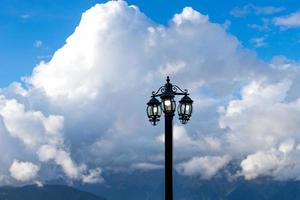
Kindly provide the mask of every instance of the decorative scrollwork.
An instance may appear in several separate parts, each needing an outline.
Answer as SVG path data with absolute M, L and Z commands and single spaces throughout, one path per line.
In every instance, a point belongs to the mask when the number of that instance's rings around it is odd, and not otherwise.
M 173 92 L 179 95 L 183 95 L 188 94 L 188 90 L 186 89 L 182 90 L 181 88 L 176 85 L 173 85 L 172 90 Z M 181 92 L 176 92 L 179 91 Z
M 177 91 L 177 89 L 174 85 L 172 88 L 172 91 L 176 93 Z
M 186 89 L 182 89 L 176 85 L 171 85 L 173 84 L 169 83 L 169 79 L 167 79 L 167 83 L 165 85 L 160 87 L 156 92 L 154 90 L 152 93 L 152 97 L 157 97 L 162 95 L 166 93 L 171 93 L 173 95 L 188 95 L 188 90 Z
M 165 86 L 161 86 L 156 92 L 154 91 L 152 92 L 152 96 L 157 97 L 155 96 L 160 96 L 161 94 L 165 92 Z M 160 94 L 159 95 L 159 93 L 160 93 Z

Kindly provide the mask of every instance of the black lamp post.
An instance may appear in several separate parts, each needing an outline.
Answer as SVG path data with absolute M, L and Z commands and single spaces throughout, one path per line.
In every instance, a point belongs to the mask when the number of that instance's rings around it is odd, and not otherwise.
M 169 77 L 167 77 L 167 83 L 159 88 L 157 92 L 153 91 L 152 96 L 150 100 L 147 104 L 147 114 L 150 121 L 152 125 L 156 125 L 160 120 L 161 112 L 161 108 L 165 115 L 165 200 L 173 200 L 173 118 L 176 108 L 176 103 L 174 99 L 175 95 L 182 95 L 183 97 L 179 102 L 178 111 L 179 119 L 182 124 L 186 124 L 190 118 L 192 113 L 193 108 L 192 106 L 193 100 L 187 95 L 189 95 L 187 90 L 182 90 L 177 86 L 170 83 Z M 157 97 L 161 97 L 161 102 L 156 98 Z

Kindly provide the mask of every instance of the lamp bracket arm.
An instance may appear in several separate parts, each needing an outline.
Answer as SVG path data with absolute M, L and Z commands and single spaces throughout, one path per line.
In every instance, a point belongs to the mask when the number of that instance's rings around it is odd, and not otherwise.
M 152 93 L 152 97 L 157 97 L 163 95 L 161 94 L 165 92 L 165 86 L 161 86 L 156 92 L 154 90 Z
M 189 95 L 188 92 L 188 90 L 186 89 L 182 90 L 179 86 L 175 85 L 173 85 L 172 90 L 173 91 L 175 95 Z

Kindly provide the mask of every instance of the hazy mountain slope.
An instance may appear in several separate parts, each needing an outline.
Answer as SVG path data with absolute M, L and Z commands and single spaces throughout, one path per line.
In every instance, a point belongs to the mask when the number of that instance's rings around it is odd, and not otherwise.
M 236 188 L 236 189 L 231 192 L 227 197 L 229 200 L 241 200 L 239 199 L 248 200 L 299 200 L 300 198 L 300 182 L 298 181 L 282 181 L 284 182 L 277 181 L 279 182 L 273 181 L 254 181 L 250 182 L 247 182 L 239 183 Z
M 15 188 L 11 187 L 4 187 L 0 188 L 0 200 L 105 200 L 95 195 L 104 196 L 108 200 L 164 200 L 164 184 L 162 171 L 154 171 L 152 172 L 139 172 L 116 174 L 106 178 L 105 182 L 101 184 L 96 184 L 76 185 L 80 190 L 70 187 L 61 185 L 47 185 L 40 187 L 33 185 Z M 201 180 L 198 178 L 194 178 L 181 176 L 175 173 L 174 186 L 174 200 L 300 200 L 300 181 L 275 181 L 267 178 L 251 181 L 246 181 L 242 179 L 234 181 L 229 181 L 221 176 L 210 180 Z M 89 191 L 84 193 L 82 190 Z
M 0 200 L 104 200 L 104 198 L 101 198 L 93 194 L 87 192 L 81 191 L 71 187 L 59 185 L 47 185 L 43 187 L 38 187 L 34 185 L 28 185 L 30 186 L 18 187 L 1 187 L 0 190 Z
M 300 181 L 277 181 L 267 178 L 262 178 L 258 180 L 248 181 L 241 179 L 233 181 L 229 181 L 221 176 L 208 180 L 202 180 L 196 177 L 187 177 L 179 175 L 175 171 L 174 184 L 174 200 L 300 200 Z M 164 176 L 163 171 L 153 171 L 151 172 L 138 172 L 114 174 L 106 175 L 106 180 L 104 183 L 97 185 L 77 185 L 75 186 L 81 189 L 96 194 L 105 196 L 109 200 L 164 200 Z

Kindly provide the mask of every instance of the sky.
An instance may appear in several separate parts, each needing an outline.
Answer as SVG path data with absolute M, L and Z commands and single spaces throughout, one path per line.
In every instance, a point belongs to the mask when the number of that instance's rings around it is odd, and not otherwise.
M 63 177 L 70 181 L 81 181 L 89 184 L 105 182 L 104 172 L 117 173 L 135 170 L 144 171 L 163 169 L 163 122 L 154 128 L 148 123 L 145 108 L 151 92 L 164 84 L 166 76 L 171 76 L 171 82 L 189 90 L 194 103 L 194 114 L 187 126 L 181 125 L 178 120 L 174 120 L 175 168 L 182 176 L 194 176 L 204 179 L 212 178 L 231 163 L 238 164 L 237 170 L 227 174 L 228 178 L 243 177 L 250 180 L 262 176 L 269 176 L 277 180 L 300 179 L 300 91 L 300 66 L 299 62 L 300 32 L 300 3 L 293 1 L 267 1 L 254 2 L 244 1 L 231 1 L 223 4 L 218 1 L 102 1 L 56 1 L 14 1 L 2 0 L 0 8 L 0 67 L 0 151 L 7 154 L 0 158 L 0 184 L 11 184 L 41 182 Z

